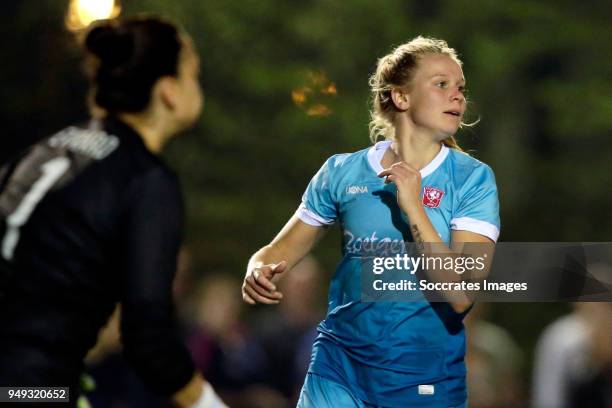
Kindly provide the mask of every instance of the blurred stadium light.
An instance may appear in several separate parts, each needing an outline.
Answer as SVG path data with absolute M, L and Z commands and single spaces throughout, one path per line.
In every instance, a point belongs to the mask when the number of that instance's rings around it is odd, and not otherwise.
M 69 30 L 73 31 L 77 31 L 87 27 L 94 21 L 103 19 L 107 19 L 117 17 L 121 10 L 118 0 L 71 0 L 66 17 L 66 25 Z

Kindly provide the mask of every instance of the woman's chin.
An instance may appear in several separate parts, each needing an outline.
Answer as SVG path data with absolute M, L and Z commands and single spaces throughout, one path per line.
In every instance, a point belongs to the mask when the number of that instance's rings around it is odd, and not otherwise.
M 447 129 L 439 131 L 435 137 L 437 143 L 438 142 L 442 142 L 442 141 L 451 137 L 455 135 L 458 129 L 452 129 L 454 130 L 448 129 Z

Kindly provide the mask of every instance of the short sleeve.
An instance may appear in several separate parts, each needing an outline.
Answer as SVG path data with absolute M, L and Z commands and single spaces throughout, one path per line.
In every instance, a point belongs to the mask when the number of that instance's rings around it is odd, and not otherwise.
M 302 197 L 302 202 L 296 212 L 297 217 L 307 224 L 314 226 L 323 226 L 333 224 L 337 218 L 337 207 L 334 201 L 332 191 L 331 175 L 334 157 L 332 155 L 323 165 L 311 180 L 305 192 Z
M 473 232 L 487 237 L 494 241 L 497 241 L 500 231 L 499 204 L 498 195 L 494 174 L 490 167 L 483 164 L 474 170 L 460 190 L 458 204 L 450 223 L 452 230 L 461 230 Z

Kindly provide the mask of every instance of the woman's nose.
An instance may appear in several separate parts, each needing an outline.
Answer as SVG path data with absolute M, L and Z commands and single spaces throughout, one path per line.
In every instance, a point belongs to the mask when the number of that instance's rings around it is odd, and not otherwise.
M 451 93 L 451 101 L 453 101 L 457 100 L 461 102 L 465 102 L 465 97 L 461 91 L 457 88 L 454 88 L 453 92 L 452 90 Z

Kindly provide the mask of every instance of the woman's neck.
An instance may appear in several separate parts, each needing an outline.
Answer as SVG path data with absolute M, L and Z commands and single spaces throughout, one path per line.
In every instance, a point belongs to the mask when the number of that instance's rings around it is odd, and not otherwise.
M 413 126 L 400 126 L 395 127 L 395 139 L 383 158 L 383 167 L 387 167 L 396 162 L 403 161 L 418 170 L 422 169 L 433 160 L 440 151 L 442 143 L 434 139 L 431 134 L 426 134 L 420 131 Z
M 118 115 L 119 119 L 134 129 L 141 137 L 148 150 L 155 154 L 160 154 L 169 137 L 166 132 L 163 131 L 159 123 L 149 115 L 143 114 L 122 113 Z

